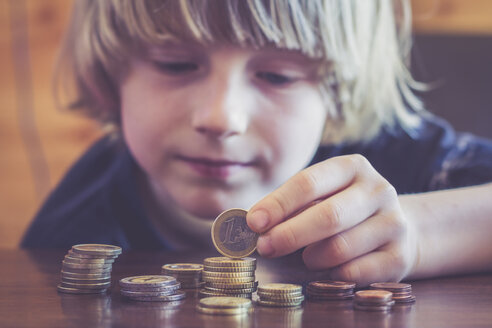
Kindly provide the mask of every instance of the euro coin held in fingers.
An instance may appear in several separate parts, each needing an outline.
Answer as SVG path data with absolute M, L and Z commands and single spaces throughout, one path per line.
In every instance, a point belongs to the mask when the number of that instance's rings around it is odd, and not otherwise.
M 251 254 L 255 251 L 259 235 L 249 228 L 246 222 L 246 217 L 247 211 L 242 209 L 229 209 L 220 214 L 215 220 L 212 226 L 211 232 L 213 242 L 217 250 L 223 255 L 227 257 L 236 259 L 245 257 Z

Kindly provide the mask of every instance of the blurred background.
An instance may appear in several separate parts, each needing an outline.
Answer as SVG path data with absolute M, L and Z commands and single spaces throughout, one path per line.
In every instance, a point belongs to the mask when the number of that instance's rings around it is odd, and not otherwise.
M 24 231 L 47 194 L 81 153 L 101 135 L 97 125 L 82 117 L 57 109 L 53 101 L 52 72 L 58 46 L 69 18 L 72 0 L 0 0 L 0 248 L 16 248 Z M 413 0 L 415 38 L 412 59 L 412 71 L 418 80 L 436 83 L 435 89 L 423 95 L 429 110 L 449 120 L 458 131 L 467 131 L 492 139 L 492 0 Z

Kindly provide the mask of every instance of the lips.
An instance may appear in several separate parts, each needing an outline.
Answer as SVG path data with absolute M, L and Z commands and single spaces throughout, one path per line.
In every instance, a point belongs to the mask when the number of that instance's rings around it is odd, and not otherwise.
M 213 159 L 197 157 L 177 156 L 177 158 L 191 168 L 195 172 L 202 176 L 212 178 L 220 179 L 224 179 L 243 169 L 244 169 L 253 165 L 253 162 L 244 162 L 234 161 L 222 159 Z

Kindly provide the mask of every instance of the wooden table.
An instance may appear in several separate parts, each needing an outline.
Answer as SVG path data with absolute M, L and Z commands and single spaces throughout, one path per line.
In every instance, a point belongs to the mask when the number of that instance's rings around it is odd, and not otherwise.
M 492 327 L 492 274 L 444 278 L 411 282 L 417 300 L 415 304 L 394 309 L 388 313 L 353 311 L 351 302 L 316 302 L 306 301 L 301 309 L 269 308 L 255 306 L 253 314 L 242 316 L 216 316 L 201 314 L 194 309 L 197 302 L 196 292 L 188 292 L 186 299 L 178 305 L 162 302 L 141 302 L 129 301 L 120 295 L 117 281 L 122 277 L 145 274 L 158 274 L 163 264 L 181 262 L 201 262 L 206 256 L 218 256 L 214 253 L 130 252 L 123 253 L 113 265 L 113 286 L 110 293 L 102 295 L 75 295 L 58 293 L 56 287 L 60 278 L 61 262 L 67 251 L 40 251 L 0 250 L 0 327 L 215 327 L 407 327 Z M 302 283 L 322 277 L 320 273 L 311 273 L 305 270 L 298 255 L 274 260 L 258 259 L 256 275 L 260 283 L 275 282 L 285 282 Z

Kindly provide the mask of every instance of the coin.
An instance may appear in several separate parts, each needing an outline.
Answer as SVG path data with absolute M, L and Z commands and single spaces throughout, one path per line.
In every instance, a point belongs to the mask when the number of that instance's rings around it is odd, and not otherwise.
M 174 284 L 176 283 L 176 278 L 171 276 L 161 275 L 143 275 L 141 276 L 135 276 L 123 278 L 119 281 L 121 287 L 131 289 L 155 287 L 161 287 Z
M 360 290 L 362 291 L 357 291 L 355 294 L 355 299 L 357 302 L 372 303 L 383 303 L 391 301 L 392 299 L 393 294 L 391 292 L 382 290 Z
M 202 297 L 208 297 L 227 296 L 231 296 L 245 298 L 250 298 L 252 297 L 252 293 L 239 293 L 229 294 L 224 292 L 218 291 L 214 291 L 206 289 L 202 289 L 199 291 L 199 295 Z
M 204 271 L 202 276 L 204 277 L 219 278 L 237 278 L 248 277 L 252 277 L 256 276 L 254 271 L 236 272 L 214 272 Z
M 256 259 L 249 257 L 238 258 L 220 257 L 211 257 L 204 259 L 204 265 L 207 266 L 224 268 L 235 267 L 251 268 L 251 270 L 254 270 L 256 266 Z
M 116 246 L 112 245 L 100 244 L 81 244 L 72 246 L 72 252 L 85 255 L 103 255 L 112 256 L 121 254 L 122 250 L 121 247 Z
M 210 297 L 199 300 L 199 305 L 207 308 L 249 308 L 252 304 L 251 300 L 235 297 Z
M 286 307 L 297 306 L 301 305 L 304 298 L 301 299 L 303 300 L 297 301 L 274 301 L 259 299 L 257 302 L 257 304 L 262 306 L 279 307 Z
M 173 272 L 183 273 L 184 272 L 190 272 L 192 273 L 199 272 L 203 271 L 203 265 L 201 264 L 187 263 L 176 263 L 172 264 L 166 264 L 162 266 L 162 269 L 165 270 L 170 273 Z
M 186 297 L 186 293 L 182 291 L 178 291 L 178 292 L 171 294 L 167 295 L 153 296 L 135 296 L 129 297 L 133 300 L 140 301 L 163 302 L 169 302 L 178 301 L 183 299 Z
M 324 289 L 330 290 L 334 289 L 335 290 L 340 290 L 351 289 L 355 288 L 356 284 L 355 283 L 339 281 L 323 280 L 319 281 L 315 281 L 311 282 L 307 285 L 318 290 L 326 290 Z
M 232 258 L 242 258 L 251 254 L 256 250 L 256 246 L 259 234 L 251 230 L 247 224 L 246 219 L 247 211 L 242 209 L 230 209 L 223 212 L 217 217 L 213 223 L 211 231 L 213 242 L 218 252 L 225 256 Z
M 259 293 L 263 292 L 272 293 L 297 293 L 302 292 L 302 286 L 300 285 L 295 284 L 275 283 L 270 283 L 258 287 L 258 291 Z
M 78 294 L 90 294 L 103 293 L 107 291 L 107 289 L 83 289 L 66 287 L 59 285 L 57 287 L 58 291 L 63 293 Z
M 220 315 L 243 315 L 249 313 L 250 310 L 246 308 L 219 308 L 221 309 L 203 307 L 199 305 L 197 305 L 196 309 L 198 310 L 196 311 L 203 313 L 203 314 Z

